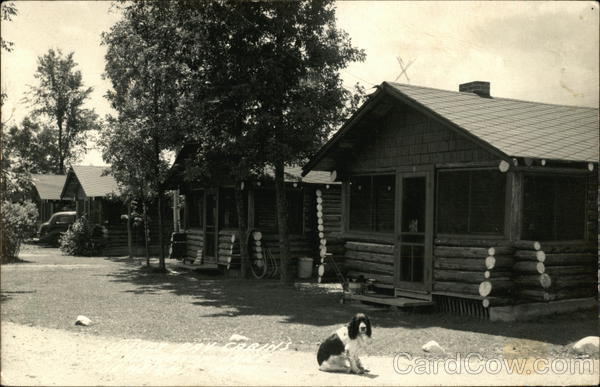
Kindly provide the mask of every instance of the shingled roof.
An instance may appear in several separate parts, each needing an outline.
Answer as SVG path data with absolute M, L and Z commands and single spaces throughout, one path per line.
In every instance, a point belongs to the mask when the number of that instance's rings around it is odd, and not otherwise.
M 597 108 L 558 105 L 502 98 L 484 98 L 469 92 L 458 92 L 394 83 L 388 83 L 395 91 L 443 117 L 496 148 L 508 156 L 577 161 L 598 161 L 599 157 L 598 143 L 599 135 Z
M 66 179 L 66 175 L 44 174 L 31 174 L 33 184 L 41 200 L 61 200 L 60 196 Z
M 80 166 L 74 165 L 71 170 L 81 185 L 84 192 L 87 197 L 104 197 L 111 193 L 117 193 L 119 189 L 116 181 L 110 174 L 106 174 L 109 168 L 100 166 Z
M 313 169 L 335 144 L 352 128 L 354 119 L 362 110 L 372 106 L 378 95 L 385 93 L 393 97 L 400 103 L 411 106 L 457 130 L 461 130 L 474 140 L 505 158 L 517 157 L 563 161 L 599 162 L 599 145 L 598 108 L 559 105 L 494 97 L 483 97 L 471 92 L 459 92 L 395 83 L 383 82 L 372 96 L 309 162 L 303 169 L 305 174 Z

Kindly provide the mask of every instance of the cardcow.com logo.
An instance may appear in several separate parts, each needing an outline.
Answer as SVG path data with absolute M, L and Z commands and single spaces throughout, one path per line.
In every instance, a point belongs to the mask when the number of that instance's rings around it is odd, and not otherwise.
M 573 359 L 555 358 L 506 358 L 502 357 L 486 359 L 478 353 L 471 353 L 464 355 L 459 353 L 453 358 L 438 359 L 415 357 L 408 353 L 397 353 L 394 358 L 394 369 L 396 373 L 403 375 L 411 374 L 422 375 L 451 374 L 487 374 L 496 375 L 501 373 L 522 375 L 537 374 L 541 375 L 550 374 L 561 375 L 565 374 L 572 375 L 581 375 L 598 373 L 597 362 L 590 358 Z

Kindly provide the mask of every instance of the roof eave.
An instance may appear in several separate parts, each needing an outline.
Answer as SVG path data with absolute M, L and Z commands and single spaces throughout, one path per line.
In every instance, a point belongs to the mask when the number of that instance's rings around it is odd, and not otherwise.
M 342 126 L 319 150 L 302 169 L 302 177 L 306 176 L 325 156 L 328 152 L 345 134 L 347 132 L 372 108 L 376 101 L 375 100 L 381 95 L 382 91 L 381 85 L 378 85 L 376 91 L 369 96 L 367 100 L 361 106 Z

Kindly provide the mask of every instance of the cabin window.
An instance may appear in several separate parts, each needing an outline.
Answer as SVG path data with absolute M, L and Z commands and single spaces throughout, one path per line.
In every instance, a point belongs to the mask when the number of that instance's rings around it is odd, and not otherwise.
M 219 201 L 219 229 L 238 228 L 238 217 L 234 190 L 231 188 L 225 188 L 220 190 Z
M 502 235 L 504 231 L 504 223 L 506 176 L 497 170 L 475 170 L 473 171 L 439 171 L 437 181 L 438 194 L 437 203 L 437 232 L 448 234 L 479 234 Z
M 376 176 L 357 176 L 350 179 L 350 203 L 349 230 L 354 231 L 385 232 L 389 233 L 394 231 L 395 208 L 395 175 L 378 175 Z
M 255 210 L 255 228 L 262 231 L 277 232 L 278 228 L 276 200 L 275 191 L 270 189 L 256 191 L 254 200 Z M 287 190 L 286 193 L 288 217 L 288 232 L 291 234 L 302 234 L 303 230 L 303 197 L 302 190 Z
M 522 239 L 531 240 L 577 240 L 584 239 L 585 233 L 586 177 L 581 177 L 525 175 L 524 183 Z
M 188 227 L 203 227 L 203 206 L 204 192 L 195 192 L 189 195 L 186 195 L 186 206 L 188 210 Z

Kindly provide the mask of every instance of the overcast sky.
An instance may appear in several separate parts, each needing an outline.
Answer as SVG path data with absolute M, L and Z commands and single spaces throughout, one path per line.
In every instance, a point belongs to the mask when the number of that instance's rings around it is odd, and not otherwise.
M 453 2 L 369 1 L 363 2 L 345 1 L 338 3 L 338 26 L 349 33 L 355 45 L 366 50 L 366 62 L 353 64 L 343 72 L 344 84 L 349 87 L 358 81 L 368 89 L 384 81 L 393 81 L 403 72 L 397 60 L 399 56 L 405 65 L 412 62 L 398 82 L 444 89 L 457 90 L 460 83 L 476 80 L 491 81 L 491 96 L 561 104 L 599 107 L 599 15 L 597 2 Z M 111 112 L 104 95 L 110 83 L 102 79 L 105 49 L 100 43 L 100 35 L 119 19 L 119 15 L 111 10 L 111 3 L 106 1 L 15 1 L 19 14 L 10 22 L 1 22 L 2 38 L 15 43 L 15 51 L 1 55 L 2 90 L 10 96 L 2 109 L 2 122 L 12 115 L 12 122 L 20 121 L 29 109 L 21 101 L 27 84 L 33 84 L 37 58 L 51 48 L 59 48 L 66 52 L 73 51 L 86 85 L 95 87 L 89 105 L 102 117 Z M 83 159 L 82 164 L 103 164 L 99 152 L 93 150 Z

